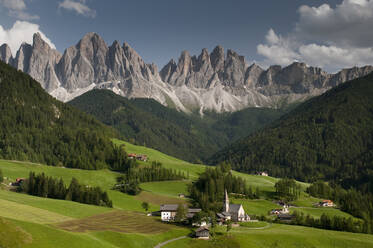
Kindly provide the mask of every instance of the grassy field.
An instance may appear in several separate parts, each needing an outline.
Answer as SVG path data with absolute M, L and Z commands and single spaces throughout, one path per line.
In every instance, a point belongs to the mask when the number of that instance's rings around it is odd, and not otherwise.
M 137 146 L 121 140 L 114 139 L 113 142 L 118 145 L 124 144 L 128 153 L 146 154 L 149 158 L 149 162 L 139 162 L 143 164 L 148 164 L 153 161 L 157 161 L 162 163 L 164 167 L 184 172 L 186 176 L 189 173 L 189 179 L 192 180 L 198 178 L 198 175 L 204 171 L 207 166 L 203 165 L 189 163 L 170 156 L 162 153 L 156 150 L 142 146 Z M 246 180 L 247 184 L 255 188 L 259 187 L 262 192 L 274 192 L 274 185 L 278 179 L 271 177 L 266 177 L 254 175 L 250 175 L 234 171 L 233 170 L 233 175 L 241 177 Z
M 113 212 L 106 213 L 85 218 L 76 220 L 71 220 L 56 224 L 57 227 L 71 232 L 79 232 L 110 231 L 124 233 L 154 234 L 162 233 L 170 230 L 174 228 L 174 226 L 163 223 L 157 218 L 151 217 L 147 217 L 146 215 L 135 212 L 119 211 L 111 211 Z
M 73 177 L 77 178 L 82 184 L 93 186 L 99 186 L 103 189 L 108 191 L 109 198 L 113 200 L 114 208 L 133 211 L 144 211 L 141 207 L 141 201 L 132 196 L 127 195 L 117 191 L 110 190 L 116 182 L 116 179 L 119 174 L 108 170 L 91 171 L 48 166 L 37 164 L 22 162 L 0 160 L 0 168 L 5 176 L 11 181 L 13 181 L 19 177 L 28 177 L 29 172 L 33 171 L 37 173 L 45 173 L 46 175 L 55 177 L 62 178 L 66 184 L 69 184 Z M 160 209 L 158 206 L 151 205 L 152 210 Z
M 292 212 L 296 211 L 304 213 L 305 216 L 309 214 L 311 216 L 315 218 L 320 218 L 322 214 L 325 214 L 331 217 L 334 216 L 338 216 L 346 218 L 353 217 L 349 214 L 339 210 L 339 209 L 323 207 L 315 208 L 306 207 L 302 208 L 303 207 L 299 208 L 290 208 L 290 212 Z
M 255 215 L 260 216 L 262 215 L 267 216 L 269 211 L 273 209 L 279 208 L 280 207 L 276 204 L 270 201 L 262 199 L 255 200 L 241 199 L 232 199 L 232 202 L 238 204 L 242 204 L 244 208 L 246 213 L 250 215 Z
M 9 248 L 7 247 L 15 248 L 19 248 L 23 247 L 26 243 L 31 243 L 32 239 L 31 235 L 27 233 L 21 228 L 13 223 L 3 218 L 0 218 L 0 247 Z
M 178 197 L 179 194 L 183 194 L 187 195 L 187 185 L 191 182 L 189 181 L 164 181 L 160 182 L 156 182 L 144 183 L 139 186 L 145 191 L 151 192 L 162 195 L 170 197 Z
M 266 222 L 259 221 L 257 222 L 248 222 L 240 223 L 241 228 L 242 227 L 251 228 L 263 228 L 268 226 L 270 224 Z
M 22 243 L 21 247 L 78 247 L 152 247 L 158 243 L 179 235 L 184 235 L 190 232 L 187 228 L 181 228 L 161 223 L 157 218 L 151 217 L 146 217 L 143 213 L 135 212 L 121 211 L 77 203 L 69 201 L 62 201 L 36 197 L 23 194 L 0 190 L 0 216 L 8 217 L 7 223 L 20 231 L 23 237 L 30 237 L 28 243 Z M 5 248 L 10 247 L 16 247 L 9 242 L 4 239 L 0 246 Z M 120 240 L 125 241 L 120 244 L 112 244 Z M 15 235 L 14 232 L 7 231 L 6 234 L 10 234 Z M 0 228 L 0 236 L 5 235 Z M 112 240 L 113 236 L 117 239 Z M 9 228 L 6 230 L 13 230 Z
M 3 172 L 4 176 L 8 177 L 12 181 L 19 177 L 28 177 L 30 171 L 33 171 L 37 173 L 44 173 L 49 176 L 58 177 L 63 178 L 65 183 L 69 184 L 72 178 L 74 177 L 79 180 L 80 183 L 87 185 L 95 186 L 99 186 L 104 189 L 108 189 L 112 188 L 116 180 L 116 177 L 120 174 L 107 170 L 98 170 L 100 171 L 88 170 L 72 169 L 60 167 L 46 166 L 44 165 L 25 162 L 12 161 L 0 160 L 0 168 Z
M 312 197 L 303 193 L 301 197 L 297 200 L 292 202 L 293 205 L 297 206 L 310 207 L 315 207 L 313 206 L 323 200 L 319 198 Z
M 108 192 L 110 198 L 114 204 L 114 209 L 82 204 L 74 202 L 42 198 L 8 191 L 0 189 L 0 216 L 6 219 L 4 223 L 0 222 L 0 227 L 7 225 L 14 235 L 21 233 L 25 237 L 20 247 L 66 247 L 70 248 L 99 247 L 109 248 L 122 247 L 152 247 L 163 241 L 190 233 L 189 229 L 161 223 L 158 218 L 146 217 L 140 203 L 145 201 L 151 204 L 149 211 L 159 210 L 159 205 L 170 203 L 182 203 L 188 200 L 177 196 L 181 193 L 187 194 L 187 185 L 197 178 L 199 174 L 205 170 L 206 166 L 188 163 L 148 148 L 134 145 L 116 140 L 116 144 L 125 144 L 128 152 L 145 154 L 149 156 L 150 162 L 140 164 L 146 165 L 154 161 L 162 162 L 164 167 L 182 171 L 189 176 L 189 180 L 142 183 L 140 186 L 143 190 L 141 194 L 134 197 L 111 189 L 116 182 L 117 173 L 108 170 L 92 171 L 54 167 L 24 162 L 0 160 L 0 168 L 5 176 L 11 181 L 18 177 L 27 177 L 30 171 L 38 173 L 44 172 L 47 176 L 62 177 L 67 185 L 74 176 L 83 184 L 94 186 L 99 186 Z M 231 237 L 219 236 L 221 247 L 237 244 L 243 247 L 373 247 L 373 236 L 329 231 L 296 226 L 274 225 L 263 230 L 255 230 L 251 228 L 263 227 L 264 223 L 248 223 L 248 227 L 235 228 L 231 230 Z M 237 176 L 244 178 L 249 186 L 259 187 L 263 198 L 258 200 L 238 199 L 232 199 L 232 203 L 242 203 L 248 215 L 266 215 L 271 209 L 280 207 L 270 200 L 274 193 L 274 185 L 278 179 L 233 172 Z M 297 210 L 316 217 L 320 217 L 322 213 L 347 217 L 351 216 L 337 209 L 321 208 L 311 208 L 313 203 L 321 200 L 316 198 L 311 198 L 303 192 L 302 197 L 292 204 L 298 206 Z M 214 242 L 196 241 L 189 238 L 172 243 L 168 247 L 217 247 Z M 5 248 L 10 246 L 4 245 L 0 240 L 0 246 Z M 302 189 L 306 188 L 308 184 L 302 183 Z M 0 237 L 4 236 L 0 228 Z
M 152 204 L 157 206 L 157 209 L 155 210 L 159 210 L 159 206 L 163 204 L 175 204 L 186 203 L 187 199 L 183 198 L 178 198 L 155 194 L 150 192 L 142 191 L 140 194 L 135 197 L 138 201 L 151 203 Z
M 206 166 L 202 165 L 193 164 L 170 156 L 153 149 L 142 146 L 137 146 L 121 140 L 114 139 L 113 142 L 118 145 L 124 144 L 128 153 L 147 154 L 149 161 L 154 161 L 161 162 L 165 168 L 169 168 L 184 172 L 186 176 L 189 174 L 190 179 L 194 179 L 198 178 L 198 174 L 203 172 Z
M 373 235 L 358 234 L 332 231 L 296 226 L 274 224 L 270 228 L 259 230 L 255 230 L 244 227 L 233 228 L 229 233 L 230 239 L 229 237 L 228 242 L 224 242 L 225 235 L 218 235 L 217 238 L 223 240 L 222 245 L 218 246 L 214 241 L 207 241 L 195 240 L 190 238 L 177 241 L 163 247 L 166 248 L 202 248 L 225 247 L 233 248 L 237 247 L 246 248 L 352 248 L 368 248 L 373 247 Z M 222 232 L 225 233 L 224 228 L 221 228 Z
M 8 191 L 0 190 L 0 200 L 4 201 L 5 200 L 13 204 L 23 205 L 28 206 L 32 208 L 43 210 L 47 213 L 48 212 L 52 212 L 58 215 L 62 215 L 67 217 L 76 218 L 82 218 L 97 214 L 108 212 L 113 210 L 109 208 L 95 206 L 91 205 L 82 204 L 70 201 L 59 200 L 43 198 Z M 3 216 L 3 211 L 0 211 L 0 216 Z M 18 213 L 13 209 L 12 212 Z M 4 210 L 1 206 L 0 209 Z
M 99 186 L 108 191 L 109 197 L 113 200 L 114 208 L 122 210 L 133 211 L 144 211 L 141 206 L 142 201 L 150 202 L 150 211 L 159 210 L 159 205 L 167 203 L 179 203 L 185 200 L 176 198 L 179 193 L 186 193 L 187 184 L 191 181 L 177 181 L 155 182 L 140 184 L 145 191 L 137 197 L 127 195 L 116 191 L 110 190 L 115 183 L 115 180 L 118 174 L 107 170 L 95 171 L 89 171 L 54 167 L 28 163 L 6 161 L 0 160 L 0 167 L 6 176 L 12 179 L 19 177 L 27 177 L 30 170 L 39 173 L 43 172 L 48 175 L 58 177 L 62 177 L 67 184 L 75 176 L 79 181 L 85 184 L 95 186 Z M 135 145 L 119 140 L 113 140 L 117 144 L 125 144 L 127 152 L 144 154 L 148 155 L 150 161 L 146 163 L 141 161 L 142 164 L 150 164 L 152 160 L 162 162 L 164 167 L 183 171 L 186 175 L 189 170 L 189 177 L 195 179 L 199 174 L 205 170 L 206 166 L 193 164 L 171 157 L 153 149 Z M 233 174 L 245 179 L 248 185 L 254 188 L 258 187 L 263 197 L 271 199 L 274 193 L 274 185 L 278 179 L 275 178 L 244 174 L 234 171 Z M 264 215 L 272 209 L 278 207 L 270 201 L 262 199 L 258 201 L 239 200 L 235 203 L 242 203 L 246 211 L 252 215 Z M 293 204 L 302 207 L 310 207 L 314 202 L 318 202 L 321 199 L 309 198 L 304 192 L 302 198 Z M 335 214 L 343 215 L 344 213 L 339 213 L 336 209 Z M 304 188 L 309 184 L 301 183 Z M 324 210 L 314 210 L 317 212 Z
M 190 231 L 185 228 L 180 228 L 170 227 L 167 231 L 161 232 L 157 231 L 153 233 L 144 234 L 138 233 L 125 233 L 109 231 L 91 231 L 83 233 L 84 232 L 71 232 L 49 225 L 45 225 L 26 222 L 16 221 L 12 220 L 13 223 L 29 234 L 32 238 L 32 242 L 21 246 L 23 248 L 90 248 L 120 248 L 152 248 L 157 244 L 172 238 L 188 234 Z M 157 230 L 159 223 L 155 222 L 151 228 Z
M 0 216 L 13 219 L 20 220 L 26 220 L 30 222 L 46 224 L 47 223 L 52 223 L 70 220 L 71 218 L 55 213 L 45 210 L 9 201 L 0 199 Z

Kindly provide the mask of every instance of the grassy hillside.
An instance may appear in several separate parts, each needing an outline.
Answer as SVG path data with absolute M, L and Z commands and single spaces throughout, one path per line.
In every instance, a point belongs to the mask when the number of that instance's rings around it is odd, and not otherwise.
M 346 187 L 354 187 L 366 192 L 373 192 L 373 86 L 373 73 L 368 76 L 345 83 L 329 91 L 302 104 L 267 128 L 237 142 L 214 155 L 210 160 L 213 165 L 224 160 L 231 163 L 234 168 L 240 171 L 249 172 L 260 170 L 268 170 L 270 174 L 279 177 L 293 177 L 303 181 L 312 181 L 317 179 L 332 180 Z
M 179 193 L 186 193 L 186 186 L 205 170 L 205 166 L 193 164 L 171 157 L 152 149 L 125 143 L 127 151 L 145 154 L 149 156 L 150 160 L 162 161 L 167 168 L 172 168 L 176 170 L 190 171 L 190 179 L 181 181 L 155 182 L 140 184 L 144 191 L 139 196 L 130 196 L 116 191 L 110 190 L 118 174 L 108 170 L 92 171 L 54 167 L 31 163 L 0 160 L 0 168 L 6 178 L 5 184 L 19 177 L 26 177 L 29 171 L 43 172 L 56 177 L 62 177 L 66 183 L 74 177 L 85 184 L 93 186 L 101 186 L 104 190 L 108 190 L 109 196 L 113 201 L 114 209 L 76 203 L 76 202 L 48 199 L 7 191 L 5 185 L 0 186 L 0 218 L 5 218 L 8 224 L 27 234 L 27 240 L 19 247 L 109 247 L 152 247 L 161 242 L 191 233 L 189 229 L 161 223 L 157 217 L 146 217 L 140 205 L 144 201 L 151 203 L 151 210 L 159 210 L 159 205 L 167 203 L 180 203 L 189 200 L 177 197 Z M 336 240 L 337 244 L 352 244 L 352 240 L 360 239 L 365 241 L 357 242 L 357 247 L 369 247 L 372 243 L 371 236 L 321 230 L 294 226 L 275 225 L 262 230 L 239 228 L 231 231 L 234 242 L 238 242 L 243 248 L 249 242 L 257 247 L 272 247 L 277 242 L 279 248 L 288 245 L 295 248 L 300 242 L 289 243 L 289 240 L 301 240 L 295 232 L 300 232 L 301 237 L 309 236 L 318 239 L 325 240 L 325 233 Z M 270 198 L 274 190 L 274 184 L 278 178 L 256 176 L 233 172 L 245 179 L 248 185 L 257 186 L 265 193 L 260 200 L 232 199 L 233 203 L 242 203 L 247 213 L 251 215 L 267 215 L 270 210 L 278 207 Z M 316 217 L 325 212 L 330 215 L 349 216 L 337 209 L 310 208 L 311 203 L 321 200 L 308 197 L 304 192 L 302 197 L 297 203 L 297 211 L 305 211 Z M 208 247 L 209 243 L 185 239 L 171 244 L 165 247 Z M 304 247 L 318 247 L 316 243 L 307 238 Z M 324 247 L 334 247 L 327 239 Z M 118 144 L 123 142 L 116 140 Z
M 167 154 L 186 160 L 195 162 L 207 158 L 230 143 L 255 131 L 283 115 L 286 111 L 269 109 L 250 108 L 232 114 L 228 113 L 223 114 L 209 113 L 205 113 L 203 118 L 197 114 L 186 114 L 166 107 L 151 99 L 127 99 L 107 90 L 92 90 L 72 100 L 69 104 L 81 110 L 94 116 L 104 123 L 117 129 L 126 140 L 131 140 L 132 143 L 143 145 L 157 149 Z
M 371 235 L 349 233 L 323 230 L 297 226 L 283 225 L 274 224 L 271 227 L 257 230 L 244 227 L 234 228 L 229 232 L 229 236 L 222 235 L 218 236 L 218 242 L 197 240 L 189 238 L 173 242 L 163 247 L 168 248 L 205 248 L 224 247 L 234 248 L 238 247 L 245 248 L 261 248 L 266 247 L 270 248 L 274 247 L 279 248 L 313 248 L 317 247 L 324 248 L 347 248 L 351 247 L 358 248 L 364 248 L 373 247 L 373 236 Z M 221 234 L 225 233 L 225 228 L 221 228 Z

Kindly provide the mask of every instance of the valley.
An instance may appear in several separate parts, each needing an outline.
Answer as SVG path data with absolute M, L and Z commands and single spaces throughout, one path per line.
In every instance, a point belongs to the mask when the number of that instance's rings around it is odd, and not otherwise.
M 206 167 L 202 165 L 191 164 L 164 154 L 152 149 L 134 145 L 115 139 L 116 144 L 125 144 L 126 150 L 130 153 L 148 154 L 150 161 L 141 163 L 145 165 L 154 160 L 161 161 L 166 168 L 171 168 L 176 170 L 189 171 L 190 179 L 185 181 L 176 181 L 152 182 L 141 184 L 142 192 L 136 196 L 127 195 L 110 189 L 115 183 L 117 173 L 105 170 L 91 171 L 54 167 L 31 163 L 1 160 L 0 165 L 7 183 L 19 177 L 26 177 L 30 171 L 40 172 L 62 178 L 67 182 L 73 177 L 88 185 L 99 186 L 108 191 L 109 196 L 113 201 L 113 209 L 65 201 L 42 198 L 13 192 L 6 190 L 6 186 L 2 184 L 0 192 L 0 205 L 2 210 L 0 215 L 6 222 L 19 227 L 31 237 L 29 241 L 24 243 L 21 247 L 79 247 L 153 247 L 157 244 L 175 237 L 187 235 L 191 232 L 190 228 L 160 222 L 159 217 L 148 217 L 141 205 L 144 200 L 150 203 L 150 211 L 158 211 L 161 204 L 170 203 L 187 202 L 188 198 L 178 198 L 180 193 L 188 195 L 186 188 L 189 183 L 197 178 L 199 173 L 203 172 Z M 318 244 L 322 247 L 330 247 L 341 244 L 347 247 L 353 243 L 355 247 L 368 247 L 373 244 L 373 238 L 369 235 L 329 231 L 303 227 L 277 224 L 273 224 L 269 227 L 264 229 L 253 229 L 246 227 L 235 227 L 226 236 L 224 227 L 217 228 L 218 240 L 226 239 L 234 244 L 239 243 L 243 248 L 246 243 L 250 247 L 271 247 L 276 244 L 280 247 L 297 247 L 303 239 L 303 247 L 313 247 Z M 278 179 L 270 177 L 251 175 L 234 172 L 237 176 L 244 178 L 246 183 L 259 188 L 261 192 L 267 192 L 258 200 L 234 199 L 233 203 L 241 203 L 249 215 L 267 215 L 270 210 L 278 207 L 269 196 L 275 191 L 274 184 Z M 297 209 L 318 217 L 323 213 L 332 216 L 337 215 L 347 217 L 351 216 L 337 209 L 312 208 L 311 204 L 321 199 L 311 198 L 304 191 L 301 198 L 296 202 Z M 169 244 L 164 247 L 199 247 L 214 244 L 207 241 L 197 241 L 191 238 L 187 238 Z M 47 235 L 53 239 L 44 239 L 42 235 Z M 4 206 L 10 207 L 12 211 L 7 211 Z M 69 240 L 68 244 L 62 240 Z
M 369 31 L 373 23 L 373 0 L 297 1 L 177 1 L 118 1 L 56 0 L 52 1 L 0 0 L 0 248 L 373 248 L 373 33 Z

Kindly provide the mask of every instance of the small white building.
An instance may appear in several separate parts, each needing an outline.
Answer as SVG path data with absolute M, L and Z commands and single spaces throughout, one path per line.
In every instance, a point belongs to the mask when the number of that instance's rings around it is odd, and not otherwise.
M 267 172 L 258 172 L 257 175 L 264 176 L 269 176 Z
M 289 213 L 289 209 L 287 205 L 284 205 L 282 209 L 275 209 L 271 210 L 271 215 L 274 215 L 287 214 Z
M 336 205 L 332 202 L 334 201 L 328 200 L 322 200 L 324 201 L 320 202 L 320 206 L 325 207 L 333 207 Z
M 165 204 L 160 206 L 161 218 L 161 220 L 166 222 L 173 221 L 174 221 L 179 205 L 177 204 Z M 193 208 L 188 208 L 186 204 L 185 205 L 186 210 L 187 208 L 187 212 L 186 217 L 189 219 L 193 218 L 193 216 L 197 213 L 201 211 L 201 209 Z

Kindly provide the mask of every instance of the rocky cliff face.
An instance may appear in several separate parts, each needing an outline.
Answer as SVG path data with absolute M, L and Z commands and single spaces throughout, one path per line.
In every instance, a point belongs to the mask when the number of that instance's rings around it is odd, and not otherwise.
M 319 68 L 309 67 L 302 63 L 294 63 L 284 68 L 277 66 L 272 66 L 265 70 L 254 64 L 248 65 L 244 57 L 231 50 L 227 50 L 227 55 L 221 46 L 218 46 L 210 53 L 204 48 L 199 56 L 191 56 L 188 51 L 183 51 L 177 63 L 173 59 L 159 71 L 155 64 L 146 64 L 137 52 L 126 43 L 121 46 L 116 40 L 110 47 L 97 33 L 87 33 L 76 45 L 66 49 L 63 55 L 51 48 L 42 39 L 39 34 L 35 34 L 32 45 L 22 44 L 14 59 L 8 46 L 5 44 L 0 47 L 0 59 L 29 74 L 39 82 L 46 91 L 60 100 L 67 101 L 94 88 L 100 88 L 111 89 L 116 93 L 126 97 L 152 98 L 163 104 L 186 112 L 198 110 L 202 113 L 206 110 L 211 110 L 219 112 L 228 111 L 236 111 L 246 107 L 278 107 L 282 104 L 303 100 L 312 96 L 318 95 L 341 83 L 367 74 L 373 71 L 373 66 L 358 68 L 345 69 L 335 74 L 328 74 Z

